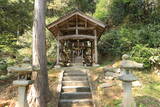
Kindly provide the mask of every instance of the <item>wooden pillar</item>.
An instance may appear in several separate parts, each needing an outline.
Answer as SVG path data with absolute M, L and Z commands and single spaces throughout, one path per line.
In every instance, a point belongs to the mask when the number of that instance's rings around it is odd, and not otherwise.
M 57 65 L 59 65 L 60 53 L 60 43 L 59 38 L 59 34 L 58 32 L 57 43 Z
M 79 40 L 78 39 L 78 56 L 80 56 L 80 49 L 79 51 L 80 47 L 79 45 L 80 45 Z
M 98 57 L 97 44 L 97 32 L 95 28 L 94 33 L 95 39 L 94 40 L 94 44 L 95 52 L 95 56 L 94 54 L 95 58 L 94 57 L 95 60 L 95 64 L 99 63 L 98 62 Z
M 76 35 L 80 34 L 78 32 L 78 16 L 76 14 Z
M 91 53 L 92 65 L 94 60 L 93 57 L 93 41 L 89 41 L 91 42 Z

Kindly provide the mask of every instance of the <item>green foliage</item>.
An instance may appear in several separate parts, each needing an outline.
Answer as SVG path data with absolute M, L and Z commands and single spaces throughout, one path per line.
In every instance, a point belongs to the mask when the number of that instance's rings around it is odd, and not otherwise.
M 17 49 L 19 49 L 19 46 L 17 44 L 17 40 L 19 36 L 25 33 L 25 31 L 31 29 L 32 23 L 32 18 L 33 4 L 32 0 L 1 0 L 0 3 L 0 38 L 0 56 L 8 56 L 15 57 L 17 53 Z
M 47 7 L 48 13 L 47 11 L 47 16 L 51 17 L 56 16 L 61 16 L 65 14 L 70 11 L 77 9 L 81 10 L 81 11 L 90 13 L 94 13 L 96 3 L 95 5 L 95 1 L 94 3 L 93 0 L 49 0 L 48 5 L 48 9 Z
M 120 99 L 115 99 L 111 102 L 113 103 L 105 106 L 106 107 L 121 107 L 122 100 Z
M 13 35 L 9 34 L 5 33 L 7 34 L 1 34 L 0 37 L 0 52 L 1 54 L 0 55 L 4 54 L 8 54 L 12 55 L 16 53 L 16 45 L 17 47 L 16 42 L 17 40 L 16 39 Z
M 0 29 L 1 33 L 9 33 L 16 36 L 19 35 L 23 34 L 26 29 L 30 28 L 30 27 L 32 24 L 32 16 L 31 11 L 33 11 L 33 2 L 32 4 L 31 0 L 16 0 L 12 1 L 6 0 L 1 0 L 0 3 L 0 15 L 1 13 L 0 20 Z
M 145 68 L 150 68 L 152 65 L 150 58 L 154 56 L 160 56 L 160 49 L 150 48 L 146 47 L 148 46 L 141 45 L 137 44 L 139 45 L 134 46 L 131 51 L 130 53 L 132 57 L 132 59 L 138 62 L 143 63 Z
M 5 71 L 7 71 L 7 64 L 5 60 L 4 59 L 0 59 L 0 74 Z
M 101 20 L 106 21 L 108 22 L 106 23 L 112 23 L 112 26 L 113 24 L 116 25 L 122 22 L 124 17 L 125 17 L 126 13 L 125 12 L 125 4 L 123 0 L 99 0 L 98 4 L 96 6 L 96 10 L 94 14 L 95 17 Z
M 105 21 L 106 17 L 107 19 L 108 8 L 107 7 L 111 1 L 111 0 L 106 1 L 108 0 L 99 0 L 97 4 L 96 5 L 96 10 L 93 16 L 97 18 L 98 19 Z
M 136 44 L 141 44 L 146 45 L 151 48 L 156 48 L 160 47 L 160 37 L 159 39 L 160 31 L 160 25 L 158 24 L 147 24 L 149 25 L 138 24 L 132 25 L 134 24 L 130 25 L 124 25 L 118 28 L 110 30 L 111 31 L 107 32 L 103 35 L 102 36 L 100 41 L 98 45 L 99 45 L 99 50 L 102 55 L 105 54 L 109 53 L 114 56 L 115 55 L 121 55 L 129 52 L 130 50 L 131 52 L 132 47 L 136 46 Z
M 160 18 L 160 11 L 159 13 L 160 8 L 160 4 L 159 1 L 155 2 L 155 1 L 150 2 L 149 0 L 99 0 L 98 4 L 96 6 L 96 10 L 94 14 L 95 17 L 101 20 L 106 21 L 109 25 L 113 26 L 117 25 L 116 26 L 122 23 L 146 23 L 144 24 L 152 23 L 156 23 L 160 21 L 159 16 Z

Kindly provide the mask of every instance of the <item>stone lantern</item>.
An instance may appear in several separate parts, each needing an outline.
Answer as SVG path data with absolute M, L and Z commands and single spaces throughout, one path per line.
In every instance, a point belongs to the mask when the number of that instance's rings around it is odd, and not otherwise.
M 124 92 L 123 93 L 122 107 L 136 107 L 136 104 L 132 95 L 132 82 L 137 80 L 137 76 L 136 78 L 132 73 L 131 70 L 138 68 L 143 68 L 143 64 L 135 62 L 136 61 L 132 61 L 128 60 L 129 56 L 125 54 L 125 55 L 122 56 L 122 61 L 120 63 L 121 72 L 122 70 L 123 72 L 122 74 L 119 78 L 122 82 Z
M 28 107 L 27 101 L 26 98 L 27 91 L 26 90 L 29 85 L 33 83 L 32 79 L 31 81 L 32 66 L 31 66 L 29 58 L 24 58 L 23 60 L 23 64 L 21 64 L 17 66 L 9 67 L 7 68 L 8 72 L 14 72 L 18 73 L 18 77 L 17 80 L 13 81 L 13 85 L 16 85 L 18 88 L 18 101 L 16 103 L 16 107 Z

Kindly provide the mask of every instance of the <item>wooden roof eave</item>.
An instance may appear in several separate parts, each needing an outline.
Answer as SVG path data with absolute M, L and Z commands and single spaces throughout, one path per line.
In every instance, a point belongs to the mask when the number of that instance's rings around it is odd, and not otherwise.
M 78 15 L 92 22 L 93 22 L 98 25 L 102 27 L 103 28 L 105 28 L 107 26 L 100 21 L 92 18 L 93 17 L 88 16 L 81 12 L 79 11 L 75 11 L 77 12 L 74 12 L 70 14 L 66 15 L 68 16 L 63 16 L 54 22 L 48 25 L 47 26 L 48 30 L 49 29 L 63 22 L 64 21 L 65 21 L 70 18 L 77 14 Z
M 107 25 L 104 30 L 103 30 L 98 38 L 98 42 L 103 33 L 107 30 Z

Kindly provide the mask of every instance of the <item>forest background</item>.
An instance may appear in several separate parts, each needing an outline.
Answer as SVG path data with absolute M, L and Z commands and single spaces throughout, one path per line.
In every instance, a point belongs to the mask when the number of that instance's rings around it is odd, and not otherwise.
M 98 44 L 99 56 L 117 58 L 124 54 L 129 54 L 131 57 L 131 59 L 145 64 L 145 69 L 151 69 L 160 65 L 160 0 L 47 0 L 46 13 L 46 25 L 52 22 L 62 16 L 78 8 L 80 10 L 93 17 L 102 21 L 107 24 L 107 28 L 105 32 L 102 36 Z M 0 61 L 4 64 L 0 66 L 0 69 L 6 69 L 6 67 L 14 64 L 21 63 L 22 59 L 26 56 L 31 58 L 32 32 L 33 14 L 33 10 L 34 0 L 1 0 L 0 3 Z M 51 65 L 55 63 L 56 51 L 56 42 L 54 36 L 46 29 L 46 45 L 47 51 L 48 65 Z

